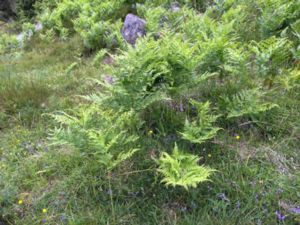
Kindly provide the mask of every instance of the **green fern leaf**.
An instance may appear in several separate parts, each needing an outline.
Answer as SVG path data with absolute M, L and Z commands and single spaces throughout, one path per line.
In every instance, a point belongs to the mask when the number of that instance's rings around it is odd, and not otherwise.
M 197 156 L 185 153 L 180 152 L 176 144 L 175 145 L 172 155 L 170 155 L 164 151 L 158 161 L 159 167 L 158 171 L 162 174 L 164 178 L 163 178 L 161 182 L 168 186 L 170 185 L 174 187 L 177 186 L 183 186 L 187 191 L 189 187 L 196 187 L 200 183 L 208 180 L 208 178 L 215 170 L 202 166 L 198 165 L 199 158 Z
M 214 137 L 221 128 L 213 127 L 213 123 L 217 120 L 218 116 L 211 115 L 209 114 L 210 108 L 210 103 L 208 102 L 202 103 L 192 100 L 191 99 L 191 104 L 195 107 L 196 107 L 198 115 L 197 114 L 197 119 L 191 122 L 187 119 L 185 123 L 184 130 L 184 131 L 179 133 L 182 135 L 182 138 L 191 142 L 200 144 Z
M 264 102 L 263 99 L 265 93 L 261 91 L 258 89 L 253 89 L 249 90 L 243 90 L 239 93 L 233 96 L 229 97 L 225 97 L 224 99 L 228 113 L 227 118 L 231 118 L 240 117 L 246 115 L 252 115 L 264 112 L 269 110 L 275 107 L 278 107 L 278 105 L 268 102 Z

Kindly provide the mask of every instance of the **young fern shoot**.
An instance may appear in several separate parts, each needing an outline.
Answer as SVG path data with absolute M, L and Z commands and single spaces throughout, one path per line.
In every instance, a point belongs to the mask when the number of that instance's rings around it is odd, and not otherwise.
M 211 115 L 209 114 L 210 108 L 210 102 L 201 103 L 194 100 L 190 100 L 191 104 L 197 109 L 197 118 L 191 122 L 187 119 L 184 127 L 184 131 L 180 133 L 182 136 L 182 138 L 191 142 L 200 144 L 214 137 L 221 128 L 215 127 L 213 125 L 216 121 L 219 116 Z
M 174 187 L 177 186 L 182 186 L 187 190 L 191 187 L 195 188 L 200 182 L 208 181 L 208 177 L 216 170 L 214 170 L 208 167 L 201 166 L 197 163 L 200 159 L 199 157 L 191 154 L 181 152 L 178 148 L 176 143 L 172 153 L 170 156 L 167 152 L 163 152 L 161 156 L 157 162 L 159 166 L 158 170 L 164 177 L 161 182 L 166 184 L 167 186 L 170 185 Z

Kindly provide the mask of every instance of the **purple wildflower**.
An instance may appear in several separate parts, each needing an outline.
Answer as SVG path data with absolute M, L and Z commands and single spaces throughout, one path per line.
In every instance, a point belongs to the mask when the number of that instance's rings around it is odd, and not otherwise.
M 181 99 L 180 104 L 180 112 L 184 112 L 184 107 Z
M 241 205 L 240 201 L 239 200 L 236 204 L 236 208 L 239 209 L 240 209 Z
M 289 211 L 296 214 L 300 214 L 300 206 L 296 206 L 298 207 L 289 208 Z
M 105 75 L 103 78 L 106 83 L 107 81 L 107 83 L 112 85 L 113 83 L 114 85 L 115 80 L 112 76 L 108 75 Z
M 259 201 L 260 197 L 259 194 L 255 194 L 255 200 L 258 201 Z
M 66 221 L 67 219 L 65 214 L 61 214 L 60 219 L 62 221 Z
M 276 194 L 278 195 L 284 192 L 283 189 L 280 188 L 276 190 Z
M 219 200 L 225 201 L 227 202 L 230 200 L 226 197 L 225 193 L 219 193 L 217 196 Z
M 276 211 L 275 213 L 278 220 L 280 221 L 284 221 L 286 217 L 286 216 L 283 215 L 280 211 Z

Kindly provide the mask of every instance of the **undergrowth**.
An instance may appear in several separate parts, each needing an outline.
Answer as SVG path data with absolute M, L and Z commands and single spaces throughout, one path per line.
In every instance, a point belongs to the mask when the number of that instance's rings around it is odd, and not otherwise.
M 299 171 L 300 159 L 298 153 L 300 142 L 300 89 L 299 48 L 300 44 L 299 13 L 300 1 L 269 0 L 179 1 L 115 1 L 64 0 L 60 1 L 37 1 L 32 15 L 44 25 L 42 31 L 36 33 L 30 23 L 23 24 L 24 33 L 32 30 L 31 36 L 19 42 L 16 35 L 0 34 L 0 170 L 0 223 L 15 224 L 275 224 L 296 224 L 300 223 L 299 210 Z M 134 47 L 124 42 L 120 32 L 122 21 L 127 13 L 135 13 L 147 21 L 147 35 L 139 39 Z

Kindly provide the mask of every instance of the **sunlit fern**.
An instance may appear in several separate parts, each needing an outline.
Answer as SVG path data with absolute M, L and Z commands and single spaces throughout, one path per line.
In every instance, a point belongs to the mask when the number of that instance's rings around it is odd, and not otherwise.
M 162 174 L 164 178 L 163 178 L 161 182 L 166 184 L 167 186 L 170 185 L 174 187 L 177 186 L 181 186 L 188 190 L 189 187 L 196 187 L 200 182 L 208 181 L 208 177 L 216 170 L 214 170 L 208 167 L 198 165 L 198 162 L 200 158 L 197 156 L 179 151 L 179 150 L 176 144 L 171 155 L 165 152 L 164 151 L 158 161 L 159 167 L 158 171 Z

